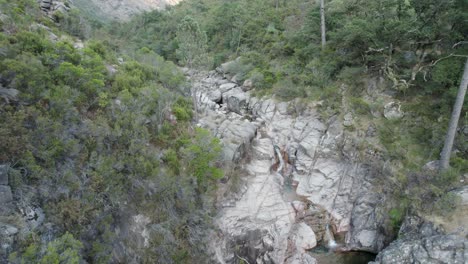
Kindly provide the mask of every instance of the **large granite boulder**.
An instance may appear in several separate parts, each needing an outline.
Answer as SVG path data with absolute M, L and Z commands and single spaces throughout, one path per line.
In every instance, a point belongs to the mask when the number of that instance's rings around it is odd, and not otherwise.
M 223 102 L 227 102 L 227 109 L 238 114 L 243 114 L 247 106 L 246 102 L 247 100 L 246 94 L 239 88 L 234 88 L 230 90 L 230 91 L 223 94 Z
M 378 193 L 369 191 L 361 193 L 354 203 L 351 214 L 350 225 L 351 227 L 346 236 L 346 243 L 348 248 L 354 250 L 359 250 L 377 253 L 390 243 L 393 236 L 391 225 L 387 221 L 387 214 L 384 206 L 385 202 L 383 195 Z
M 461 264 L 468 263 L 468 239 L 455 235 L 437 235 L 419 239 L 406 241 L 404 240 L 397 240 L 384 250 L 378 254 L 375 262 L 370 262 L 373 264 L 411 264 L 415 263 L 428 264 L 441 264 L 445 263 L 449 264 Z
M 404 114 L 402 110 L 401 109 L 401 104 L 398 102 L 394 101 L 389 103 L 384 106 L 384 117 L 390 120 L 398 119 L 402 118 Z

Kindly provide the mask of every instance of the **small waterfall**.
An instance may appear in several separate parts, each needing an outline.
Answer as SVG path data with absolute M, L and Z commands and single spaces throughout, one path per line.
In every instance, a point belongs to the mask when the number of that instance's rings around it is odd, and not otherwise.
M 280 165 L 277 170 L 277 172 L 281 175 L 282 175 L 281 172 L 284 166 L 284 163 L 283 158 L 281 154 L 280 149 L 279 147 L 275 145 L 274 147 L 276 155 L 277 155 L 280 163 Z
M 327 222 L 325 233 L 325 238 L 328 242 L 328 248 L 333 249 L 337 247 L 338 246 L 334 238 L 334 236 L 332 232 L 330 230 L 329 225 Z

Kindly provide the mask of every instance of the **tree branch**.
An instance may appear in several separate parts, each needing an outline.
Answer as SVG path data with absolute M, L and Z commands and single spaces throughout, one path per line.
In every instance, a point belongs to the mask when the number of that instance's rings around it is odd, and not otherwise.
M 468 41 L 461 41 L 459 42 L 454 44 L 452 47 L 453 48 L 457 47 L 459 45 L 468 44 Z
M 468 55 L 465 55 L 455 54 L 452 53 L 444 57 L 440 58 L 435 61 L 434 61 L 429 65 L 427 65 L 431 67 L 434 66 L 439 62 L 446 59 L 453 57 L 461 57 L 468 58 Z

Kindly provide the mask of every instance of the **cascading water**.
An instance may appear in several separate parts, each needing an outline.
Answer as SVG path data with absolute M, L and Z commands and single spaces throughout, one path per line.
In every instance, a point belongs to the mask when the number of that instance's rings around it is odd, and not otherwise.
M 334 237 L 333 233 L 330 231 L 329 224 L 327 224 L 326 227 L 325 234 L 325 238 L 328 242 L 328 244 L 327 244 L 329 249 L 333 249 L 337 247 L 338 245 L 335 240 Z
M 275 152 L 278 157 L 280 164 L 281 165 L 278 167 L 277 171 L 281 176 L 281 172 L 284 166 L 284 163 L 283 158 L 281 154 L 280 149 L 279 147 L 275 145 L 274 148 Z

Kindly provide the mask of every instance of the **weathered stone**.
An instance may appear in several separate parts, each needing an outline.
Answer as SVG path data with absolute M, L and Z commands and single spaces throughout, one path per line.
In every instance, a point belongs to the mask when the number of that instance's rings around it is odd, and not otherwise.
M 344 119 L 343 124 L 346 127 L 352 126 L 353 124 L 353 118 L 354 120 L 353 115 L 349 112 L 342 118 Z
M 377 130 L 374 124 L 370 124 L 368 127 L 368 128 L 366 132 L 366 136 L 369 137 L 375 137 L 377 133 Z
M 84 48 L 84 44 L 81 40 L 77 40 L 77 41 L 73 43 L 73 47 L 76 49 L 82 49 Z
M 423 166 L 424 171 L 425 170 L 435 172 L 439 170 L 440 162 L 439 160 L 436 160 L 428 162 Z
M 410 240 L 408 241 L 398 240 L 394 242 L 388 247 L 378 254 L 375 262 L 370 262 L 373 264 L 390 264 L 397 263 L 401 264 L 424 263 L 432 264 L 447 263 L 468 263 L 468 239 L 455 235 L 436 235 L 417 240 Z
M 384 117 L 390 120 L 393 119 L 398 119 L 402 118 L 404 114 L 401 110 L 401 106 L 399 102 L 394 101 L 389 103 L 384 106 Z
M 224 94 L 223 95 L 223 102 L 226 102 L 228 110 L 232 111 L 241 115 L 246 108 L 246 97 L 245 93 L 240 90 L 239 88 L 236 88 Z
M 151 219 L 145 215 L 139 214 L 132 217 L 132 224 L 129 230 L 133 232 L 134 243 L 135 241 L 136 243 L 137 248 L 147 248 L 149 245 L 150 238 L 150 234 L 147 226 L 150 222 L 151 224 Z
M 272 139 L 265 138 L 254 141 L 252 148 L 253 152 L 252 151 L 253 157 L 253 158 L 261 160 L 270 160 L 274 157 L 274 153 L 273 144 L 271 140 Z
M 43 222 L 45 218 L 45 216 L 43 210 L 39 207 L 28 205 L 27 206 L 21 207 L 19 209 L 24 220 L 27 224 L 27 226 L 29 230 L 33 230 L 40 226 Z
M 221 93 L 225 93 L 229 91 L 238 85 L 234 83 L 224 83 L 219 86 L 219 90 Z
M 291 239 L 295 242 L 296 250 L 301 253 L 305 253 L 306 251 L 314 248 L 317 244 L 317 242 L 315 234 L 311 228 L 309 226 L 302 222 L 303 223 L 299 223 L 296 231 L 294 235 L 295 237 Z
M 352 209 L 350 221 L 351 230 L 346 235 L 346 243 L 349 248 L 355 250 L 362 250 L 377 253 L 385 247 L 390 241 L 392 232 L 390 226 L 386 224 L 385 214 L 386 210 L 383 206 L 384 204 L 383 195 L 370 191 L 360 193 L 360 195 L 356 200 Z
M 0 185 L 0 204 L 5 204 L 10 202 L 14 199 L 13 198 L 10 186 Z
M 0 185 L 8 185 L 9 181 L 8 182 L 8 177 L 9 165 L 5 164 L 1 164 L 3 165 L 0 165 Z
M 0 98 L 3 98 L 8 105 L 12 100 L 13 102 L 18 101 L 18 99 L 19 91 L 15 89 L 11 89 L 3 88 L 0 83 Z
M 208 98 L 212 101 L 216 103 L 220 103 L 222 99 L 222 94 L 220 90 L 213 90 L 215 91 L 211 91 L 208 95 Z
M 399 232 L 398 237 L 403 238 L 418 239 L 431 236 L 440 235 L 444 233 L 444 230 L 440 226 L 436 226 L 431 222 L 424 219 L 418 216 L 407 216 L 403 222 L 400 228 Z
M 248 79 L 244 81 L 242 86 L 242 90 L 244 91 L 248 91 L 252 90 L 253 86 L 253 81 L 250 79 Z
M 324 235 L 325 226 L 330 225 L 338 232 L 350 232 L 345 245 L 351 249 L 360 249 L 374 252 L 388 244 L 387 224 L 381 216 L 387 213 L 381 205 L 386 203 L 382 196 L 373 196 L 372 187 L 367 178 L 374 173 L 361 163 L 356 145 L 352 137 L 344 139 L 343 123 L 336 117 L 324 121 L 315 108 L 317 104 L 309 104 L 299 107 L 294 103 L 277 102 L 270 98 L 255 98 L 244 92 L 234 84 L 226 81 L 224 77 L 203 73 L 195 74 L 191 76 L 198 98 L 208 97 L 213 90 L 220 90 L 223 96 L 221 109 L 212 108 L 212 100 L 197 100 L 198 108 L 204 110 L 200 116 L 199 122 L 201 126 L 210 129 L 222 142 L 226 160 L 238 162 L 245 157 L 248 162 L 243 165 L 243 188 L 236 196 L 230 195 L 219 204 L 226 205 L 217 218 L 216 222 L 222 235 L 213 241 L 213 248 L 220 263 L 235 263 L 241 257 L 252 263 L 307 263 L 290 261 L 316 261 L 297 251 L 304 251 L 313 246 L 312 241 L 303 241 L 313 236 L 302 237 L 305 232 L 297 233 L 298 225 L 305 225 L 305 220 L 313 226 L 315 241 Z M 284 190 L 285 180 L 292 176 L 292 185 L 297 184 L 297 189 L 291 193 Z M 305 210 L 306 204 L 297 200 L 306 199 L 322 210 Z M 273 145 L 277 145 L 280 155 L 273 155 Z M 230 103 L 232 97 L 237 98 Z
M 18 233 L 18 229 L 14 226 L 8 224 L 0 223 L 0 260 L 2 260 L 4 256 L 8 256 L 10 252 L 11 254 L 13 243 L 14 245 L 16 234 Z M 5 259 L 5 263 L 9 263 L 6 261 Z
M 108 65 L 107 63 L 106 68 L 108 72 L 111 76 L 115 75 L 118 71 L 116 67 L 116 65 Z
M 96 16 L 108 18 L 110 20 L 123 21 L 127 21 L 131 19 L 134 15 L 143 13 L 144 12 L 150 12 L 154 10 L 160 10 L 170 6 L 174 5 L 180 2 L 181 0 L 113 0 L 102 0 L 72 1 L 60 0 L 66 2 L 64 3 L 70 2 L 83 5 L 85 2 L 86 4 L 85 8 L 92 9 Z
M 296 215 L 296 217 L 301 217 L 305 215 L 305 212 L 307 208 L 307 204 L 301 201 L 293 201 L 291 204 L 293 207 L 295 211 Z

